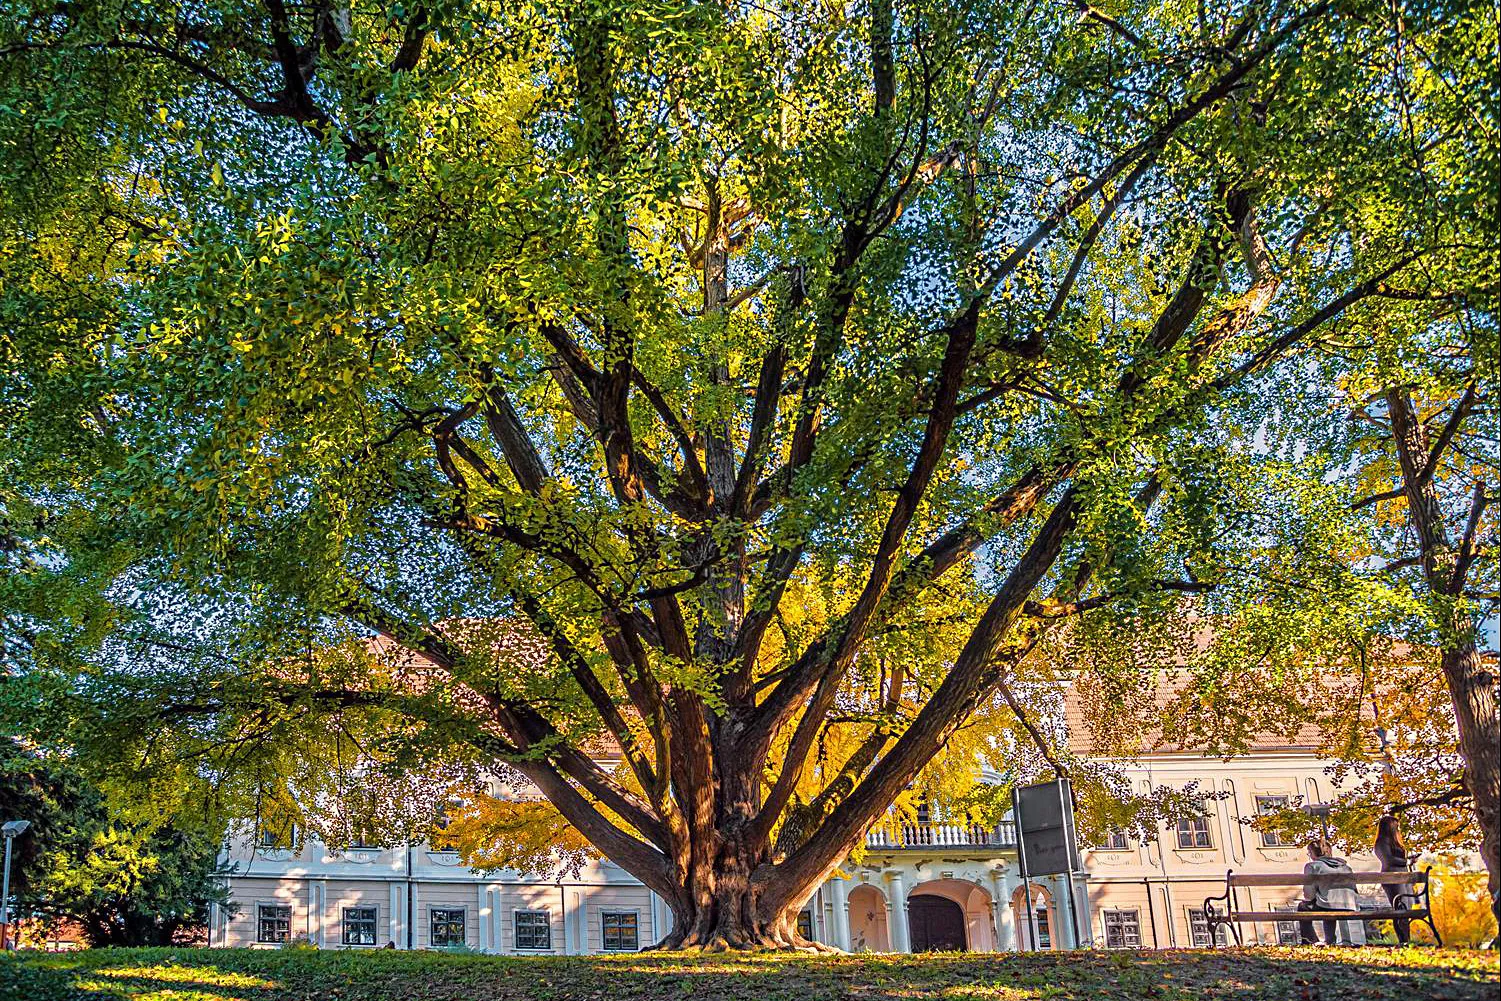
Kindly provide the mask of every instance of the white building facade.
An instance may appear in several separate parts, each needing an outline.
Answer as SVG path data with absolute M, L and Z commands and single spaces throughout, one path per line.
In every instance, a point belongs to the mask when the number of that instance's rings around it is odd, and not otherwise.
M 1033 877 L 1031 900 L 1023 889 L 1014 829 L 923 823 L 908 825 L 896 836 L 873 832 L 864 851 L 820 887 L 802 910 L 801 929 L 810 938 L 850 951 L 986 951 L 1018 949 L 1200 947 L 1211 944 L 1201 911 L 1206 897 L 1223 893 L 1226 872 L 1302 872 L 1304 849 L 1254 831 L 1244 821 L 1261 811 L 1292 802 L 1325 803 L 1339 791 L 1311 748 L 1264 749 L 1228 761 L 1187 753 L 1153 754 L 1119 764 L 1141 793 L 1166 785 L 1217 794 L 1199 815 L 1162 825 L 1153 839 L 1120 838 L 1082 850 L 1082 869 L 1072 876 Z M 309 839 L 299 850 L 243 844 L 225 854 L 235 913 L 215 908 L 209 938 L 214 946 L 276 947 L 299 939 L 323 948 L 459 949 L 502 954 L 572 954 L 637 951 L 658 941 L 670 931 L 671 914 L 661 899 L 622 869 L 601 859 L 576 873 L 548 879 L 515 871 L 481 872 L 463 866 L 457 853 L 418 846 L 332 850 Z M 1292 908 L 1301 890 L 1289 887 L 1261 889 L 1240 902 L 1270 909 Z M 1297 933 L 1291 922 L 1242 929 L 1247 941 L 1286 942 Z M 1369 855 L 1350 859 L 1356 870 L 1379 868 Z
M 461 949 L 502 954 L 566 954 L 637 951 L 663 938 L 670 929 L 671 915 L 661 898 L 606 859 L 551 880 L 515 871 L 481 872 L 463 866 L 457 852 L 428 850 L 424 846 L 331 850 L 309 839 L 300 850 L 247 846 L 226 853 L 234 912 L 215 907 L 210 932 L 212 946 L 274 947 L 298 940 L 323 948 Z M 1083 872 L 1077 877 L 1078 912 L 1070 912 L 1064 877 L 1036 878 L 1030 926 L 1019 874 L 1014 832 L 1009 824 L 994 829 L 942 824 L 913 824 L 896 837 L 873 834 L 865 853 L 821 886 L 801 911 L 801 929 L 810 938 L 852 951 L 987 951 L 1028 948 L 1032 926 L 1042 949 L 1073 946 L 1072 921 L 1089 926 Z

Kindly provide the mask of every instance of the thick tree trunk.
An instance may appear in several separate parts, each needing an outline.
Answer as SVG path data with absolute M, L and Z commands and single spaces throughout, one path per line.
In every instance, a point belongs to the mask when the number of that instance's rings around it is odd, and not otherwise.
M 668 901 L 673 917 L 673 929 L 654 947 L 660 949 L 699 949 L 707 951 L 782 949 L 822 950 L 828 948 L 802 937 L 796 930 L 795 907 L 778 909 L 763 905 L 761 894 L 753 886 L 750 877 L 760 859 L 760 853 L 730 849 L 722 852 L 709 864 L 694 866 L 681 893 Z
M 1477 650 L 1478 622 L 1461 604 L 1468 557 L 1465 546 L 1452 546 L 1434 476 L 1438 460 L 1405 389 L 1393 389 L 1385 393 L 1403 478 L 1402 485 L 1440 633 L 1441 666 L 1453 704 L 1467 786 L 1473 798 L 1476 817 L 1482 833 L 1482 857 L 1488 871 L 1488 884 L 1493 912 L 1501 923 L 1501 722 L 1498 718 L 1497 678 L 1486 667 Z M 1484 488 L 1477 488 L 1476 505 L 1483 504 Z M 1480 509 L 1471 511 L 1472 529 Z
M 1473 797 L 1474 809 L 1482 834 L 1481 855 L 1488 872 L 1488 884 L 1493 912 L 1501 925 L 1501 721 L 1498 717 L 1497 678 L 1487 669 L 1472 636 L 1455 648 L 1443 649 L 1441 662 L 1454 707 L 1464 762 L 1465 782 Z

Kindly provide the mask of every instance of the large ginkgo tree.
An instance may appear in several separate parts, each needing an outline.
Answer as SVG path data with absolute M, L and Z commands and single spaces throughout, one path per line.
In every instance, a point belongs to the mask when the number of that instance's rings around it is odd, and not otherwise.
M 948 747 L 984 757 L 966 721 L 1000 717 L 1041 738 L 1026 657 L 1058 624 L 1125 607 L 1145 617 L 1297 574 L 1286 544 L 1303 538 L 1308 565 L 1344 558 L 1318 531 L 1319 489 L 1341 470 L 1310 467 L 1287 442 L 1359 357 L 1337 331 L 1415 297 L 1447 297 L 1474 316 L 1468 335 L 1493 346 L 1495 105 L 1480 58 L 1496 31 L 1475 5 L 1303 0 L 1191 3 L 594 0 L 381 2 L 254 0 L 17 2 L 0 23 L 0 393 L 10 709 L 104 704 L 121 759 L 205 774 L 186 751 L 216 741 L 226 776 L 269 720 L 377 719 L 411 751 L 450 744 L 524 774 L 579 836 L 662 896 L 675 918 L 668 947 L 799 946 L 795 912 Z M 421 661 L 312 654 L 400 646 Z

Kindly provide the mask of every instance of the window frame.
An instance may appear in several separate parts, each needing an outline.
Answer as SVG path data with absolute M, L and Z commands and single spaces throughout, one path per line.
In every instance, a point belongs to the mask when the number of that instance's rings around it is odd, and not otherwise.
M 1216 925 L 1213 934 L 1210 933 L 1207 915 L 1203 908 L 1186 907 L 1191 943 L 1194 948 L 1229 947 L 1229 935 L 1227 926 L 1221 923 Z
M 1285 794 L 1275 794 L 1273 795 L 1256 795 L 1254 799 L 1258 818 L 1267 815 L 1269 811 L 1264 809 L 1264 805 L 1268 803 L 1276 803 L 1272 808 L 1272 812 L 1279 812 L 1287 808 L 1291 798 Z M 1292 847 L 1293 843 L 1282 839 L 1279 832 L 1262 830 L 1260 834 L 1262 847 L 1271 848 Z
M 255 940 L 257 944 L 284 945 L 291 940 L 293 909 L 291 904 L 275 902 L 256 902 L 256 925 Z M 267 938 L 264 934 L 267 919 L 263 913 L 268 910 L 280 912 L 285 912 L 285 918 L 273 917 L 268 920 L 285 924 L 282 938 Z
M 362 903 L 351 906 L 341 906 L 340 937 L 341 944 L 347 946 L 373 947 L 378 944 L 379 932 L 379 908 L 377 904 Z M 350 932 L 352 926 L 360 926 L 369 925 L 369 941 L 352 940 Z M 367 910 L 371 915 L 368 919 L 361 917 L 351 918 L 351 912 L 362 912 Z
M 610 908 L 600 910 L 601 950 L 605 952 L 639 952 L 641 948 L 640 934 L 641 930 L 640 913 L 639 909 Z M 610 925 L 613 918 L 617 923 L 616 932 L 618 936 L 624 931 L 619 922 L 624 918 L 629 920 L 633 944 L 627 945 L 620 942 L 612 946 L 609 941 Z
M 273 827 L 263 820 L 257 821 L 254 837 L 254 850 L 261 851 L 290 850 L 296 848 L 300 828 L 293 822 L 288 822 L 278 829 Z
M 1101 911 L 1105 943 L 1106 949 L 1142 949 L 1140 908 L 1108 908 Z M 1112 945 L 1111 938 L 1112 931 L 1116 932 L 1120 941 Z M 1134 936 L 1134 944 L 1128 941 L 1128 936 Z
M 1179 850 L 1194 850 L 1213 849 L 1214 843 L 1210 818 L 1206 815 L 1191 815 L 1178 818 L 1176 825 L 1176 845 Z M 1189 835 L 1189 843 L 1185 843 L 1185 835 Z M 1202 844 L 1198 843 L 1200 834 L 1203 840 Z
M 1036 938 L 1035 947 L 1040 950 L 1053 948 L 1051 924 L 1049 917 L 1049 909 L 1046 904 L 1034 902 L 1033 913 L 1036 931 Z
M 1130 851 L 1130 839 L 1125 830 L 1113 829 L 1107 832 L 1098 849 L 1102 851 Z
M 430 948 L 455 948 L 468 946 L 467 929 L 467 907 L 449 905 L 428 907 L 428 943 Z M 441 920 L 451 933 L 454 923 L 454 915 L 458 915 L 457 922 L 459 941 L 437 942 L 437 931 L 439 923 L 439 913 L 446 916 Z
M 1277 935 L 1277 942 L 1278 946 L 1297 945 L 1301 944 L 1301 936 L 1299 926 L 1295 916 L 1297 913 L 1296 904 L 1286 904 L 1284 905 L 1273 905 L 1269 908 L 1273 911 L 1288 913 L 1290 919 L 1285 921 L 1281 920 L 1274 922 Z
M 551 926 L 551 913 L 545 908 L 515 908 L 512 915 L 513 947 L 518 952 L 540 953 L 552 951 Z M 540 914 L 544 919 L 540 926 L 531 926 L 532 931 L 539 929 L 545 933 L 545 945 L 522 945 L 522 916 L 530 918 Z
M 816 941 L 812 908 L 803 908 L 798 913 L 795 925 L 797 931 L 810 941 Z M 806 930 L 803 929 L 806 922 Z

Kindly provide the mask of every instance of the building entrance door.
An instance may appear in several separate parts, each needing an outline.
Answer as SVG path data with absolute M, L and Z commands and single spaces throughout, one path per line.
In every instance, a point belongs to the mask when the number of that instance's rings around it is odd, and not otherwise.
M 967 947 L 965 916 L 959 904 L 945 897 L 932 894 L 913 894 L 908 900 L 908 911 L 912 952 L 947 951 L 965 951 Z

